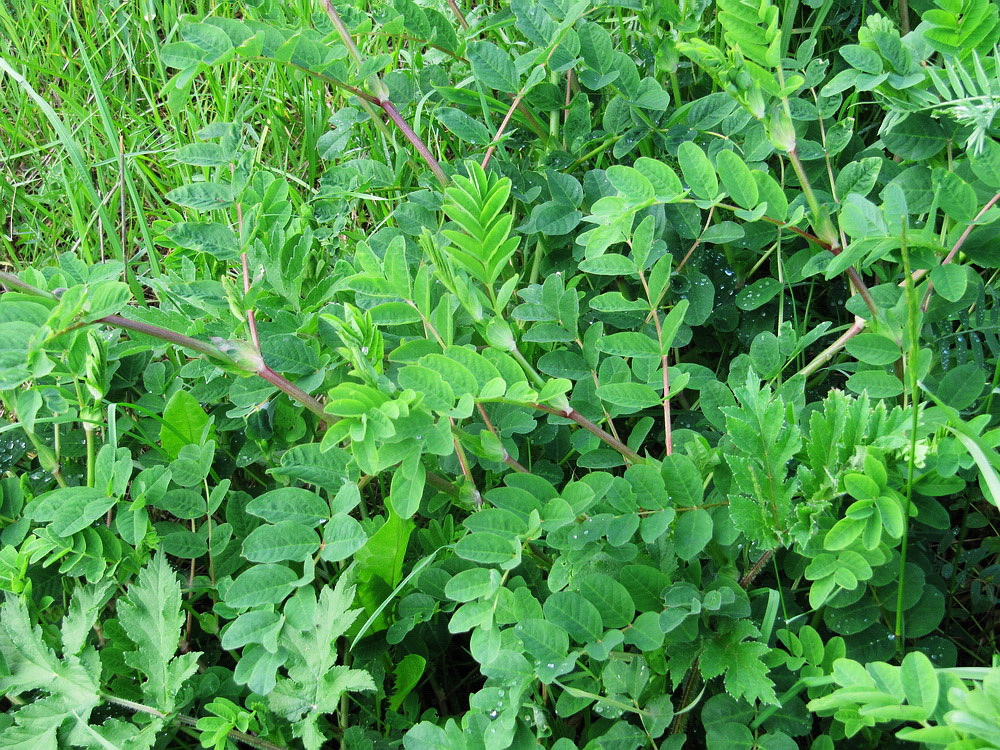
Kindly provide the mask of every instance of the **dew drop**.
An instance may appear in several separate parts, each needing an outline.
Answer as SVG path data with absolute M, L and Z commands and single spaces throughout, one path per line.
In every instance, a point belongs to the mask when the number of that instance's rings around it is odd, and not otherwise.
M 549 669 L 554 669 L 555 666 L 554 663 L 549 663 L 545 666 Z

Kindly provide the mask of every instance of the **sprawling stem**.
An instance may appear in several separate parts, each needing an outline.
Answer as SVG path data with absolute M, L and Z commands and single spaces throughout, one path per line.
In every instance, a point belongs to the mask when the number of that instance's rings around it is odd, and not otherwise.
M 608 445 L 616 450 L 624 457 L 633 462 L 642 462 L 644 458 L 630 448 L 626 444 L 609 433 L 574 409 L 562 411 L 543 404 L 529 404 L 533 408 L 558 416 L 570 419 L 599 438 Z
M 865 319 L 857 315 L 851 327 L 835 341 L 814 358 L 810 363 L 800 370 L 798 374 L 808 377 L 828 361 L 838 352 L 844 347 L 849 340 L 864 330 L 866 323 Z
M 103 694 L 102 698 L 109 703 L 140 713 L 151 715 L 168 721 L 172 721 L 190 726 L 197 726 L 197 718 L 182 714 L 168 715 L 151 706 L 108 694 Z M 227 736 L 251 747 L 263 750 L 284 750 L 282 746 L 277 745 L 253 735 L 233 729 L 229 731 Z
M 372 74 L 366 82 L 374 97 L 364 97 L 370 102 L 379 106 L 415 148 L 442 185 L 447 185 L 450 181 L 438 162 L 426 145 L 403 118 L 390 100 L 388 90 L 377 74 Z M 363 65 L 361 54 L 348 29 L 330 0 L 321 0 L 324 8 L 358 69 L 362 69 Z

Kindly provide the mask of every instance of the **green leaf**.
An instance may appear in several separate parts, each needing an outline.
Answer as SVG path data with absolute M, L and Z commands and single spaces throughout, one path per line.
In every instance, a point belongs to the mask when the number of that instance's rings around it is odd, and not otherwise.
M 239 616 L 222 630 L 221 647 L 227 650 L 234 650 L 252 643 L 263 643 L 274 640 L 284 621 L 282 616 L 268 609 L 260 609 L 247 612 Z
M 209 23 L 191 23 L 181 27 L 181 36 L 188 42 L 196 46 L 202 53 L 202 60 L 207 64 L 213 64 L 219 61 L 231 51 L 233 47 L 232 41 L 223 30 Z
M 296 375 L 309 375 L 314 373 L 320 368 L 320 361 L 319 356 L 315 348 L 295 335 L 288 333 L 265 337 L 261 342 L 261 348 L 265 363 L 277 372 Z
M 479 532 L 465 536 L 456 543 L 455 552 L 458 556 L 481 564 L 497 564 L 505 567 L 517 562 L 520 558 L 519 549 L 513 539 L 504 537 L 488 532 Z
M 854 68 L 870 75 L 880 75 L 883 71 L 883 64 L 881 56 L 875 50 L 855 44 L 851 44 L 840 47 L 839 51 L 842 57 Z
M 975 175 L 992 190 L 1000 189 L 1000 144 L 992 139 L 987 139 L 983 151 L 978 154 L 970 154 L 970 165 Z
M 663 399 L 657 392 L 650 387 L 640 383 L 614 383 L 601 385 L 597 389 L 597 396 L 610 404 L 634 411 L 661 404 Z
M 608 253 L 595 258 L 586 259 L 580 262 L 579 269 L 583 272 L 597 275 L 618 276 L 625 276 L 637 273 L 636 265 L 630 258 L 614 253 Z
M 956 302 L 962 298 L 966 291 L 969 278 L 968 268 L 954 262 L 946 265 L 935 265 L 930 272 L 930 281 L 939 295 L 951 302 Z
M 49 530 L 57 536 L 68 537 L 88 527 L 115 505 L 116 499 L 97 489 L 79 486 L 58 488 L 38 496 L 30 507 L 31 516 L 35 521 L 49 524 Z
M 175 42 L 163 46 L 160 50 L 160 58 L 167 67 L 184 70 L 194 67 L 203 62 L 204 54 L 202 50 L 194 44 L 187 42 Z
M 941 126 L 938 121 L 923 113 L 912 113 L 904 120 L 898 123 L 888 132 L 883 135 L 885 146 L 894 154 L 902 158 L 917 161 L 924 161 L 936 155 L 946 146 L 947 139 Z
M 653 200 L 655 193 L 653 185 L 638 169 L 621 165 L 613 165 L 606 170 L 606 176 L 611 184 L 629 204 L 644 204 Z
M 854 193 L 863 196 L 867 196 L 874 186 L 881 170 L 883 159 L 879 157 L 867 157 L 858 161 L 847 164 L 836 177 L 835 186 L 837 196 L 842 201 L 850 194 Z
M 223 599 L 228 606 L 238 610 L 278 603 L 285 599 L 294 589 L 293 585 L 298 578 L 297 574 L 288 567 L 275 564 L 259 564 L 251 567 L 238 576 L 229 587 Z
M 635 614 L 635 606 L 627 589 L 620 583 L 604 573 L 588 573 L 579 581 L 578 590 L 583 597 L 597 608 L 601 615 L 604 628 L 621 628 L 630 624 Z
M 678 301 L 667 315 L 661 324 L 661 342 L 660 353 L 666 357 L 673 345 L 674 339 L 683 321 L 691 302 L 687 299 L 683 299 Z
M 597 345 L 598 350 L 605 353 L 625 357 L 661 357 L 658 343 L 648 336 L 640 333 L 625 331 L 606 336 L 598 340 Z
M 600 640 L 603 634 L 601 614 L 597 607 L 577 592 L 569 591 L 562 591 L 551 594 L 542 607 L 547 619 L 555 625 L 564 630 L 578 643 L 585 644 Z
M 754 310 L 764 305 L 780 292 L 783 287 L 780 281 L 772 277 L 765 277 L 743 288 L 736 296 L 736 304 L 740 309 L 748 311 Z
M 448 581 L 444 588 L 444 593 L 448 598 L 458 602 L 467 602 L 475 599 L 491 597 L 498 590 L 500 583 L 500 576 L 498 572 L 492 569 L 475 567 L 459 572 Z
M 721 150 L 716 157 L 716 165 L 724 187 L 738 205 L 748 210 L 756 207 L 759 197 L 757 184 L 748 166 L 735 152 L 728 150 Z
M 337 513 L 326 523 L 323 529 L 323 544 L 320 550 L 320 558 L 329 562 L 338 562 L 346 559 L 362 548 L 367 543 L 368 538 L 361 524 L 355 519 L 345 513 Z
M 199 211 L 205 211 L 229 208 L 235 201 L 235 192 L 232 185 L 228 184 L 211 182 L 199 182 L 181 186 L 170 191 L 164 196 L 169 200 L 179 205 Z
M 551 201 L 534 207 L 526 224 L 520 228 L 523 232 L 539 232 L 548 236 L 559 236 L 567 234 L 575 229 L 579 224 L 583 216 L 581 212 L 563 203 Z
M 179 163 L 202 167 L 213 167 L 224 166 L 234 161 L 237 155 L 235 151 L 225 148 L 220 143 L 206 142 L 189 143 L 175 151 L 174 157 Z
M 420 365 L 408 365 L 400 370 L 397 377 L 400 387 L 411 389 L 422 395 L 426 406 L 431 409 L 438 412 L 447 412 L 455 406 L 455 395 L 449 383 L 444 380 L 438 372 Z
M 635 169 L 645 177 L 653 187 L 655 199 L 659 202 L 664 203 L 670 202 L 682 195 L 684 191 L 681 183 L 674 170 L 662 162 L 646 157 L 640 157 L 634 164 Z
M 198 400 L 185 390 L 177 390 L 171 397 L 164 408 L 163 421 L 160 426 L 160 444 L 169 458 L 176 459 L 179 455 L 182 448 L 187 445 L 199 445 L 205 435 L 205 429 L 209 422 L 209 417 L 202 408 Z
M 161 535 L 159 550 L 166 554 L 184 559 L 195 559 L 207 553 L 208 545 L 204 537 L 195 532 L 185 529 Z
M 181 603 L 180 582 L 168 563 L 165 554 L 155 556 L 141 571 L 127 593 L 117 604 L 118 620 L 131 641 L 137 646 L 136 650 L 125 652 L 125 661 L 146 676 L 141 689 L 148 703 L 165 714 L 176 710 L 175 699 L 186 681 L 196 670 L 199 653 L 191 652 L 176 657 L 185 616 Z
M 846 346 L 847 352 L 863 363 L 875 365 L 887 365 L 899 360 L 902 355 L 899 345 L 889 337 L 874 333 L 861 333 L 848 341 Z
M 209 254 L 220 261 L 231 261 L 238 258 L 240 251 L 239 242 L 235 234 L 229 227 L 217 222 L 179 222 L 172 225 L 167 229 L 165 234 L 170 241 L 183 248 Z
M 242 546 L 242 554 L 247 560 L 260 563 L 268 563 L 286 561 L 301 561 L 315 553 L 320 546 L 320 540 L 316 532 L 307 526 L 293 521 L 284 520 L 274 524 L 265 524 L 251 531 L 244 540 Z
M 882 371 L 872 370 L 856 373 L 848 378 L 846 382 L 847 388 L 853 392 L 860 394 L 864 393 L 873 398 L 890 398 L 900 395 L 904 390 L 903 385 L 894 374 Z
M 286 487 L 267 492 L 250 501 L 246 507 L 246 512 L 275 524 L 285 521 L 290 521 L 314 528 L 331 516 L 330 506 L 316 493 L 302 488 Z
M 866 522 L 848 518 L 844 518 L 835 523 L 834 525 L 826 535 L 823 542 L 824 548 L 830 550 L 841 550 L 851 545 L 858 537 L 864 529 Z
M 909 652 L 902 660 L 900 668 L 900 677 L 907 703 L 913 706 L 922 708 L 925 712 L 925 718 L 930 717 L 936 709 L 940 695 L 940 684 L 938 679 L 937 672 L 929 658 L 922 652 L 915 650 Z
M 106 316 L 120 312 L 127 303 L 131 295 L 128 286 L 122 282 L 104 281 L 88 285 L 86 305 L 87 313 L 84 320 L 95 321 Z
M 683 560 L 692 560 L 706 545 L 711 540 L 714 526 L 711 515 L 705 509 L 697 508 L 693 510 L 680 513 L 674 528 L 674 538 L 677 555 Z
M 977 201 L 974 189 L 958 175 L 942 168 L 936 168 L 933 172 L 933 182 L 935 186 L 940 208 L 951 218 L 964 223 L 972 222 L 977 212 Z
M 538 618 L 528 618 L 515 625 L 514 632 L 521 640 L 524 645 L 525 652 L 542 664 L 546 665 L 551 669 L 566 657 L 569 645 L 567 632 L 556 625 L 544 619 Z
M 692 141 L 686 141 L 678 148 L 678 160 L 685 178 L 695 196 L 704 200 L 715 200 L 719 193 L 719 187 L 715 169 L 709 159 L 701 148 Z
M 435 110 L 435 115 L 447 129 L 466 142 L 476 145 L 486 145 L 491 142 L 492 137 L 485 125 L 459 109 L 446 107 Z
M 972 361 L 948 370 L 941 379 L 936 390 L 936 395 L 945 403 L 952 408 L 961 410 L 969 407 L 981 396 L 986 385 L 986 374 L 981 366 Z
M 489 42 L 475 42 L 468 45 L 468 58 L 476 79 L 488 87 L 509 94 L 516 94 L 520 87 L 520 77 L 517 72 L 514 62 L 509 55 L 495 45 Z

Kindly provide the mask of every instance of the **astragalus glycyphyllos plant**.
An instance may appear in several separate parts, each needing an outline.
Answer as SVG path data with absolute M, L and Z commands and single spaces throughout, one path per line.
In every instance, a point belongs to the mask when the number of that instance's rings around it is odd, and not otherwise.
M 188 123 L 178 138 L 146 119 L 151 135 L 169 140 L 172 169 L 149 202 L 124 176 L 115 213 L 102 186 L 77 196 L 100 220 L 79 233 L 83 246 L 0 271 L 0 390 L 4 422 L 0 427 L 0 586 L 7 594 L 0 634 L 0 683 L 12 706 L 0 721 L 0 738 L 12 746 L 184 746 L 477 748 L 828 747 L 844 740 L 875 748 L 894 738 L 947 745 L 989 741 L 997 507 L 997 259 L 992 243 L 1000 174 L 992 117 L 997 8 L 991 2 L 944 0 L 862 18 L 857 29 L 827 30 L 843 4 L 727 0 L 660 4 L 520 2 L 499 9 L 428 3 L 283 5 L 265 0 L 179 17 L 156 38 L 160 119 Z M 42 110 L 74 170 L 100 160 L 71 117 L 46 100 L 47 83 L 3 53 L 0 64 L 12 84 Z M 113 58 L 83 44 L 89 90 L 120 94 L 100 66 Z M 127 239 L 136 207 L 149 212 L 142 253 Z M 118 237 L 102 257 L 91 238 Z

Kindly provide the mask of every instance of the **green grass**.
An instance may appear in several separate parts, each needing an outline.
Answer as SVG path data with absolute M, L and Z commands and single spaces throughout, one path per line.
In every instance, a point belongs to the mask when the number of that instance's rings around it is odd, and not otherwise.
M 126 260 L 134 274 L 157 273 L 160 264 L 151 222 L 166 215 L 165 192 L 191 179 L 193 168 L 170 159 L 176 147 L 196 140 L 195 132 L 209 122 L 241 120 L 251 124 L 246 135 L 256 148 L 256 160 L 310 188 L 315 185 L 321 170 L 315 147 L 330 110 L 320 87 L 296 74 L 267 64 L 232 66 L 205 74 L 180 112 L 171 112 L 161 91 L 172 74 L 159 60 L 160 46 L 177 40 L 178 21 L 184 14 L 233 13 L 233 5 L 155 0 L 119 4 L 104 0 L 64 3 L 47 0 L 34 4 L 0 4 L 0 56 L 5 70 L 0 76 L 0 200 L 10 213 L 4 216 L 0 264 L 15 269 L 44 264 L 62 252 L 78 252 L 88 263 L 108 259 Z

